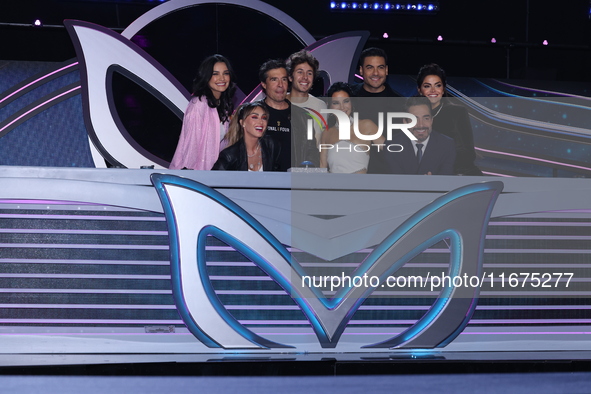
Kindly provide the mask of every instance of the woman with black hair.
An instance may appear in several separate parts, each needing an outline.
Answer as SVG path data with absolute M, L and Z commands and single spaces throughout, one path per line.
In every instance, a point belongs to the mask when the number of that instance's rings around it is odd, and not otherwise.
M 221 55 L 217 54 L 206 58 L 199 67 L 197 76 L 194 81 L 192 97 L 185 112 L 182 128 L 177 147 L 169 169 L 181 169 L 210 170 L 218 158 L 220 150 L 220 143 L 225 135 L 233 108 L 232 100 L 236 87 L 234 73 L 228 60 Z
M 339 110 L 345 113 L 350 120 L 350 139 L 340 139 L 339 130 L 337 119 L 332 114 L 329 118 L 329 129 L 323 132 L 321 137 L 320 152 L 320 168 L 327 168 L 330 173 L 367 173 L 369 167 L 371 144 L 380 144 L 384 142 L 384 137 L 377 137 L 374 141 L 363 140 L 357 137 L 353 131 L 353 126 L 352 119 L 354 108 L 352 102 L 352 89 L 349 84 L 342 82 L 336 82 L 330 86 L 327 92 L 328 101 L 327 105 L 328 109 Z M 372 120 L 366 119 L 358 120 L 359 133 L 366 135 L 376 135 L 378 130 L 377 126 Z
M 423 66 L 420 70 L 417 77 L 417 88 L 420 95 L 428 98 L 431 103 L 433 118 L 433 130 L 454 139 L 456 148 L 456 159 L 454 167 L 454 173 L 462 175 L 483 175 L 481 171 L 474 163 L 476 156 L 474 145 L 473 134 L 467 110 L 464 106 L 452 103 L 452 98 L 447 95 L 446 88 L 446 75 L 444 70 L 438 65 L 433 63 Z

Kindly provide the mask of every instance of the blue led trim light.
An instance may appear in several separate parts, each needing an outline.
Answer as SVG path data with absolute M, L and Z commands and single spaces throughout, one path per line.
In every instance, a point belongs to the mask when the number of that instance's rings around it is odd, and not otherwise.
M 164 174 L 152 174 L 151 179 L 157 190 L 163 206 L 169 232 L 171 257 L 171 267 L 174 299 L 182 318 L 187 324 L 187 328 L 200 340 L 209 347 L 221 347 L 202 331 L 192 318 L 184 299 L 181 283 L 178 235 L 178 230 L 169 197 L 164 187 L 164 183 L 181 186 L 208 196 L 240 217 L 264 238 L 287 261 L 291 261 L 294 269 L 301 275 L 305 274 L 300 265 L 292 262 L 293 258 L 287 250 L 270 232 L 248 213 L 232 201 L 213 189 L 192 180 Z M 222 231 L 209 226 L 208 231 L 225 242 L 250 259 L 274 279 L 288 294 L 292 294 L 293 289 L 289 278 L 284 278 L 265 260 L 241 242 Z M 214 294 L 212 290 L 207 293 L 221 316 L 244 337 L 262 346 L 266 347 L 272 343 L 265 340 L 257 343 L 255 337 L 260 338 L 235 320 L 225 309 L 221 303 L 216 303 L 217 296 L 211 298 Z M 324 329 L 317 316 L 304 299 L 299 297 L 294 299 L 309 320 L 321 342 L 330 342 L 329 336 Z M 338 300 L 326 300 L 318 289 L 312 288 L 314 295 L 328 308 Z M 202 242 L 199 248 L 198 255 L 205 250 L 205 246 Z M 200 265 L 206 263 L 206 258 L 198 259 Z M 207 231 L 201 230 L 200 235 L 200 241 L 203 234 L 207 235 Z M 207 292 L 207 283 L 204 284 Z M 285 344 L 279 347 L 287 347 Z
M 450 228 L 422 240 L 422 225 L 429 226 L 428 219 L 438 212 L 445 212 L 445 207 L 463 197 L 476 196 L 486 191 L 486 203 L 481 230 L 477 237 L 478 261 L 474 262 L 480 272 L 485 232 L 492 208 L 503 186 L 501 182 L 488 182 L 465 186 L 443 195 L 414 214 L 387 237 L 367 258 L 353 274 L 351 278 L 362 277 L 369 272 L 379 260 L 404 242 L 404 237 L 414 232 L 419 244 L 412 247 L 394 262 L 380 275 L 381 283 L 406 263 L 433 244 L 444 239 L 451 240 L 450 276 L 457 276 L 462 272 L 464 239 L 467 235 Z M 359 307 L 376 288 L 365 288 L 360 296 L 350 301 L 345 313 L 331 333 L 325 328 L 319 315 L 320 311 L 315 310 L 283 274 L 270 262 L 239 240 L 217 227 L 206 226 L 198 231 L 197 262 L 201 277 L 202 284 L 213 307 L 230 327 L 246 339 L 264 348 L 288 346 L 265 340 L 243 326 L 227 311 L 216 295 L 206 271 L 205 244 L 207 235 L 211 234 L 233 247 L 256 264 L 290 295 L 296 293 L 294 300 L 311 323 L 322 347 L 334 348 L 348 323 Z M 170 233 L 173 292 L 178 309 L 189 330 L 207 346 L 214 347 L 222 346 L 213 340 L 194 322 L 183 298 L 179 265 L 178 230 L 173 210 L 164 184 L 179 186 L 196 192 L 211 199 L 246 223 L 288 263 L 297 274 L 303 276 L 304 272 L 300 265 L 280 242 L 252 216 L 232 201 L 218 192 L 198 182 L 170 175 L 152 174 L 151 178 L 162 202 Z M 442 317 L 456 290 L 450 285 L 440 291 L 439 297 L 424 317 L 407 330 L 386 341 L 365 347 L 391 347 L 403 345 L 429 329 L 438 318 Z M 332 299 L 327 299 L 314 286 L 308 289 L 329 314 L 345 302 L 354 290 L 354 284 L 341 288 Z M 451 333 L 445 332 L 442 341 L 431 346 L 440 346 L 453 340 L 465 327 L 474 311 L 478 296 L 475 289 L 461 317 Z
M 421 222 L 435 212 L 456 199 L 472 194 L 496 189 L 496 193 L 487 208 L 486 218 L 480 232 L 480 244 L 483 245 L 489 218 L 495 201 L 502 188 L 502 182 L 491 182 L 479 184 L 469 185 L 450 192 L 432 202 L 409 218 L 379 245 L 356 271 L 358 276 L 362 276 L 374 263 L 380 257 L 414 227 L 418 226 Z M 450 270 L 449 276 L 457 276 L 461 267 L 462 245 L 462 238 L 455 230 L 447 230 L 423 242 L 396 262 L 390 269 L 381 276 L 381 283 L 401 267 L 428 247 L 441 240 L 449 238 L 451 243 Z M 419 335 L 423 331 L 441 315 L 453 291 L 453 287 L 445 287 L 434 304 L 424 316 L 406 331 L 386 341 L 363 347 L 394 347 L 399 346 Z M 468 323 L 475 309 L 477 301 L 475 296 L 463 320 L 457 327 L 454 332 L 437 346 L 444 346 L 456 338 Z M 340 326 L 338 333 L 342 333 L 349 320 L 358 308 L 374 289 L 368 289 L 364 295 L 360 297 Z M 340 302 L 351 288 L 341 288 L 332 300 Z M 483 250 L 482 245 L 479 249 L 478 267 L 481 268 Z
M 400 238 L 432 213 L 454 200 L 472 193 L 477 193 L 482 191 L 491 190 L 491 184 L 482 184 L 471 185 L 452 191 L 436 200 L 413 215 L 380 244 L 362 265 L 357 269 L 362 270 L 367 270 L 366 264 L 371 264 L 370 259 L 375 252 L 379 255 L 384 254 L 386 247 Z M 442 312 L 453 290 L 453 286 L 448 286 L 441 291 L 438 298 L 426 314 L 407 330 L 388 340 L 372 345 L 364 346 L 365 348 L 380 347 L 395 347 L 407 342 L 418 335 L 436 319 Z M 460 269 L 462 241 L 461 237 L 456 231 L 448 230 L 419 245 L 395 264 L 384 276 L 383 281 L 407 262 L 434 243 L 446 238 L 450 238 L 450 277 L 458 275 Z M 478 298 L 474 298 L 470 309 L 466 315 L 466 317 L 453 333 L 449 336 L 438 346 L 444 346 L 456 338 L 468 323 L 476 307 Z M 481 232 L 481 244 L 484 243 L 488 221 L 486 219 Z M 496 198 L 489 205 L 486 217 L 489 218 Z M 482 262 L 483 249 L 481 246 L 479 254 L 479 261 Z M 483 266 L 479 262 L 479 267 Z M 498 189 L 499 194 L 501 189 Z
M 206 244 L 207 236 L 211 235 L 231 246 L 251 260 L 268 274 L 273 271 L 269 267 L 268 263 L 239 240 L 216 227 L 208 226 L 201 230 L 198 237 L 197 257 L 198 267 L 204 288 L 210 300 L 222 318 L 237 332 L 250 341 L 265 348 L 293 348 L 293 346 L 285 345 L 267 340 L 247 329 L 236 320 L 227 310 L 215 292 L 207 271 Z M 277 276 L 270 275 L 273 279 L 277 280 Z M 285 278 L 281 278 L 281 282 L 285 282 Z
M 186 304 L 182 290 L 179 257 L 180 252 L 179 247 L 178 232 L 169 198 L 159 178 L 152 175 L 151 179 L 157 191 L 162 203 L 166 219 L 169 236 L 171 261 L 171 271 L 172 291 L 173 297 L 179 313 L 188 330 L 200 341 L 209 348 L 221 348 L 222 346 L 215 341 L 204 332 L 195 322 Z

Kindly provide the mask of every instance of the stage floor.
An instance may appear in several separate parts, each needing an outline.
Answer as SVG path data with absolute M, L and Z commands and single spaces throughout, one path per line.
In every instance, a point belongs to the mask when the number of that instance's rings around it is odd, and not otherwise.
M 426 375 L 368 376 L 349 376 L 345 377 L 325 376 L 271 377 L 165 377 L 158 376 L 146 377 L 133 377 L 57 376 L 0 376 L 0 383 L 6 392 L 18 392 L 24 394 L 44 392 L 65 394 L 82 392 L 86 394 L 101 393 L 121 393 L 140 392 L 144 394 L 170 392 L 230 393 L 255 394 L 280 393 L 284 394 L 317 393 L 337 393 L 341 394 L 367 392 L 376 393 L 390 393 L 394 392 L 407 393 L 503 393 L 518 392 L 522 394 L 571 393 L 588 393 L 591 380 L 591 373 L 585 372 L 576 373 L 543 373 L 487 374 Z
M 0 356 L 1 375 L 21 372 L 34 374 L 111 375 L 281 375 L 334 375 L 408 373 L 515 372 L 585 371 L 591 368 L 591 351 L 487 352 L 420 351 L 399 351 L 388 353 L 342 353 L 270 354 L 265 356 L 258 354 L 227 354 L 223 355 L 205 354 L 26 354 L 4 354 Z

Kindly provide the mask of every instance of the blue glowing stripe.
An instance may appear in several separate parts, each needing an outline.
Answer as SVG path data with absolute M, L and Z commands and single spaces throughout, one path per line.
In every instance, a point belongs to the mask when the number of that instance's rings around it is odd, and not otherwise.
M 472 237 L 472 266 L 481 267 L 483 242 L 490 213 L 502 186 L 501 181 L 464 186 L 437 199 L 413 215 L 383 241 L 354 272 L 352 279 L 363 276 L 376 266 L 382 281 L 429 246 L 444 239 L 451 239 L 451 262 L 450 275 L 459 275 L 462 265 L 464 238 Z M 203 288 L 214 308 L 228 325 L 249 341 L 264 347 L 285 347 L 286 345 L 275 344 L 258 336 L 243 326 L 227 311 L 214 290 L 206 269 L 206 241 L 208 236 L 212 235 L 234 248 L 257 265 L 282 287 L 287 294 L 297 294 L 294 300 L 311 323 L 322 347 L 335 347 L 346 326 L 363 301 L 373 293 L 375 288 L 366 288 L 359 290 L 350 282 L 348 286 L 340 288 L 332 299 L 325 298 L 321 291 L 312 286 L 307 289 L 324 310 L 315 309 L 278 267 L 240 240 L 216 227 L 210 225 L 198 230 L 197 263 Z M 164 184 L 177 186 L 191 190 L 213 200 L 221 208 L 220 213 L 229 211 L 252 229 L 282 257 L 301 278 L 305 273 L 299 263 L 271 233 L 247 212 L 222 194 L 198 182 L 170 175 L 152 174 L 152 180 L 162 201 L 170 232 L 174 298 L 180 312 L 189 329 L 209 347 L 222 346 L 213 340 L 195 324 L 183 298 L 179 266 L 178 231 L 174 213 Z M 421 229 L 428 224 L 431 217 L 437 213 L 445 215 L 451 212 L 447 206 L 464 197 L 477 201 L 474 209 L 484 209 L 481 220 L 467 222 L 462 226 L 468 226 L 475 234 L 468 234 L 466 228 L 462 231 L 448 228 L 424 239 L 410 249 L 404 237 L 413 232 L 413 237 L 423 237 Z M 442 315 L 455 290 L 451 285 L 442 291 L 438 299 L 425 316 L 412 327 L 400 335 L 371 347 L 398 346 L 404 344 L 425 331 Z M 469 308 L 462 316 L 462 320 L 453 334 L 450 341 L 465 327 L 474 310 L 477 295 L 472 294 Z M 341 306 L 334 328 L 329 332 L 324 325 L 321 317 L 336 311 Z M 392 263 L 384 259 L 397 246 L 405 253 Z M 436 228 L 449 225 L 440 221 Z M 358 295 L 351 299 L 353 293 Z M 476 233 L 475 225 L 479 227 Z
M 205 249 L 207 237 L 212 235 L 228 244 L 236 246 L 239 251 L 254 262 L 265 271 L 272 271 L 265 260 L 262 260 L 258 254 L 253 253 L 251 249 L 239 240 L 220 230 L 214 227 L 205 227 L 200 231 L 198 239 L 198 248 L 197 252 L 198 256 L 198 268 L 200 272 L 202 280 L 202 284 L 215 308 L 224 320 L 232 327 L 244 337 L 254 343 L 259 344 L 265 347 L 284 348 L 289 348 L 294 347 L 269 341 L 248 330 L 233 317 L 227 310 L 218 297 L 212 285 L 210 276 L 208 275 L 206 262 Z M 285 284 L 289 285 L 289 282 L 285 283 L 287 278 L 283 278 L 280 284 L 285 289 Z M 273 278 L 277 281 L 277 274 Z

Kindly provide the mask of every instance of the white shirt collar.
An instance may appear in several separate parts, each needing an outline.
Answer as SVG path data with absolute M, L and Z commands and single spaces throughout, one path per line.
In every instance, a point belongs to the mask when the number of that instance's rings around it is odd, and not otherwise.
M 421 142 L 413 140 L 411 140 L 415 154 L 415 156 L 418 150 L 416 146 L 417 143 L 419 143 L 423 144 L 423 146 L 422 150 L 424 154 L 426 147 L 430 139 L 430 134 L 428 138 Z

